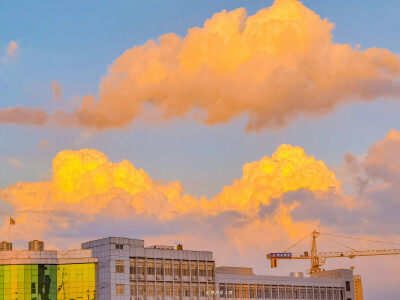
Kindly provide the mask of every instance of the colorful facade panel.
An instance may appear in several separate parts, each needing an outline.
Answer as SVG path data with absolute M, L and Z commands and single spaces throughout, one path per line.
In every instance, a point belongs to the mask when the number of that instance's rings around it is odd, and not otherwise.
M 0 300 L 76 300 L 80 299 L 91 300 L 95 300 L 95 263 L 88 264 L 52 265 L 0 265 Z

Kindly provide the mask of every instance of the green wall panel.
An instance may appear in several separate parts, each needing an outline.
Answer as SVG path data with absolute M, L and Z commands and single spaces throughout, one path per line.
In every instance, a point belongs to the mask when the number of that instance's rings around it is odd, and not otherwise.
M 68 265 L 0 265 L 0 300 L 91 300 L 95 300 L 95 264 L 72 264 Z

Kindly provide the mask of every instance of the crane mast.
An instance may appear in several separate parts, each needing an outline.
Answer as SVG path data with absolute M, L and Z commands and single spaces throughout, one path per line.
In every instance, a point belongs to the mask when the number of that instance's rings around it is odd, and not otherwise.
M 317 247 L 317 241 L 316 243 L 317 238 L 320 234 L 319 232 L 315 231 L 314 230 L 312 234 L 311 247 L 311 263 L 310 274 L 311 274 L 322 271 L 321 270 L 321 266 L 320 257 L 318 254 Z

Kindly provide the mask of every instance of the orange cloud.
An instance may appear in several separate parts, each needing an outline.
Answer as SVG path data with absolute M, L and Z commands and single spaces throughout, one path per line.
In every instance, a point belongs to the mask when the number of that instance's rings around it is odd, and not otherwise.
M 244 8 L 217 13 L 200 27 L 191 28 L 183 38 L 171 33 L 163 35 L 156 41 L 150 40 L 146 44 L 129 49 L 115 61 L 101 81 L 97 95 L 87 95 L 71 115 L 60 113 L 54 116 L 54 123 L 66 126 L 76 126 L 99 129 L 118 128 L 129 126 L 133 120 L 146 113 L 144 105 L 153 105 L 162 120 L 188 115 L 193 109 L 200 113 L 200 121 L 207 124 L 224 123 L 245 115 L 249 118 L 246 129 L 256 131 L 261 129 L 282 127 L 301 116 L 319 117 L 330 112 L 339 106 L 355 101 L 372 101 L 379 98 L 400 98 L 400 61 L 398 56 L 385 49 L 372 48 L 364 50 L 333 42 L 331 33 L 334 25 L 307 8 L 298 0 L 276 0 L 273 5 L 249 16 Z
M 7 160 L 9 166 L 16 167 L 22 167 L 24 164 L 20 158 L 10 158 L 9 160 L 8 158 L 8 162 Z
M 14 41 L 10 41 L 9 45 L 7 46 L 6 51 L 7 55 L 14 57 L 17 57 L 18 51 L 18 42 Z
M 16 212 L 17 222 L 30 223 L 30 214 L 43 215 L 43 227 L 50 215 L 83 214 L 87 220 L 99 215 L 128 219 L 134 214 L 158 219 L 163 222 L 186 216 L 200 219 L 217 216 L 223 213 L 235 211 L 247 218 L 256 218 L 262 205 L 269 206 L 271 198 L 281 197 L 283 193 L 303 189 L 318 192 L 333 190 L 340 190 L 340 183 L 323 162 L 306 155 L 302 148 L 282 144 L 271 157 L 265 157 L 258 161 L 247 164 L 243 167 L 243 177 L 234 181 L 231 186 L 225 187 L 222 192 L 211 199 L 204 198 L 199 199 L 183 193 L 183 185 L 177 181 L 165 182 L 155 181 L 142 170 L 136 168 L 127 160 L 117 163 L 110 162 L 105 154 L 95 150 L 62 151 L 53 159 L 52 177 L 50 181 L 34 182 L 19 182 L 0 191 L 0 198 L 12 205 Z M 281 218 L 279 222 L 283 224 L 289 220 Z
M 46 123 L 48 119 L 47 114 L 43 110 L 39 109 L 34 109 L 23 107 L 12 107 L 14 108 L 0 109 L 0 123 L 10 123 L 26 125 L 42 125 Z
M 46 148 L 48 146 L 49 142 L 46 140 L 41 140 L 39 143 L 39 148 L 42 149 Z
M 53 98 L 54 100 L 58 100 L 60 99 L 62 94 L 62 90 L 61 86 L 58 81 L 53 81 L 51 85 L 52 90 L 53 94 Z
M 197 108 L 204 113 L 203 122 L 207 124 L 224 123 L 244 114 L 248 115 L 247 130 L 256 130 L 283 126 L 300 115 L 321 116 L 338 106 L 356 100 L 369 101 L 382 97 L 400 97 L 400 86 L 398 82 L 400 74 L 400 58 L 387 50 L 374 48 L 363 51 L 352 49 L 349 45 L 333 43 L 331 32 L 334 26 L 295 0 L 278 0 L 269 8 L 263 9 L 251 16 L 247 16 L 246 10 L 242 8 L 230 12 L 224 11 L 207 20 L 202 28 L 192 28 L 184 38 L 171 34 L 162 35 L 158 41 L 151 41 L 128 50 L 115 61 L 101 82 L 98 99 L 87 95 L 77 112 L 80 125 L 102 129 L 127 126 L 134 119 L 143 113 L 142 104 L 149 103 L 162 113 L 163 118 L 180 117 Z

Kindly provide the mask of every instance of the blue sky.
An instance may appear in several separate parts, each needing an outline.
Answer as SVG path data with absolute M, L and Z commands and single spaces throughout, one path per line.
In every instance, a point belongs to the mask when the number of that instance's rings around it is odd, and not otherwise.
M 244 116 L 227 123 L 210 126 L 198 123 L 189 118 L 173 119 L 166 123 L 133 122 L 132 126 L 121 129 L 110 129 L 95 133 L 76 128 L 45 126 L 41 127 L 0 124 L 0 190 L 21 181 L 40 181 L 50 178 L 52 159 L 62 150 L 96 149 L 106 154 L 111 162 L 119 162 L 126 158 L 138 168 L 143 168 L 153 179 L 167 181 L 180 180 L 187 194 L 211 198 L 234 180 L 241 177 L 243 164 L 271 155 L 282 143 L 298 146 L 333 168 L 342 165 L 345 152 L 362 157 L 371 145 L 384 138 L 391 129 L 400 129 L 400 103 L 395 100 L 380 99 L 372 102 L 355 103 L 337 108 L 321 118 L 298 118 L 280 130 L 263 129 L 259 132 L 245 132 L 246 117 Z M 0 2 L 0 58 L 6 57 L 6 48 L 10 41 L 19 41 L 18 57 L 0 61 L 0 109 L 21 105 L 34 108 L 38 107 L 50 111 L 75 96 L 96 95 L 101 77 L 105 75 L 109 66 L 128 49 L 169 32 L 184 36 L 189 28 L 201 25 L 216 12 L 245 7 L 249 15 L 273 3 L 266 0 L 219 0 L 125 1 L 28 1 L 6 0 Z M 396 0 L 374 1 L 368 0 L 336 1 L 304 0 L 306 6 L 334 24 L 333 42 L 360 45 L 361 49 L 375 47 L 388 49 L 393 53 L 400 53 L 400 41 L 398 37 L 400 2 Z M 186 221 L 168 226 L 146 219 L 141 224 L 140 237 L 165 233 L 165 227 L 177 233 Z M 94 233 L 103 220 L 101 215 L 92 225 L 64 233 L 79 239 L 82 232 Z M 55 80 L 62 86 L 62 103 L 56 103 L 52 98 L 51 84 Z M 113 227 L 107 227 L 107 235 L 119 231 L 114 219 Z M 218 225 L 230 216 L 225 215 L 210 221 Z M 371 269 L 372 263 L 359 266 L 366 272 Z M 389 289 L 387 300 L 396 288 L 393 284 Z M 47 147 L 39 147 L 40 141 L 48 141 Z M 57 236 L 60 232 L 55 230 L 50 236 Z M 382 264 L 390 270 L 390 262 Z M 371 284 L 377 278 L 369 278 Z M 134 225 L 140 224 L 140 218 Z
M 32 180 L 49 169 L 52 157 L 61 150 L 91 147 L 102 150 L 114 161 L 127 158 L 139 167 L 143 168 L 155 178 L 166 180 L 180 179 L 189 193 L 212 195 L 219 191 L 223 185 L 240 176 L 243 163 L 258 159 L 273 152 L 279 144 L 286 143 L 302 146 L 308 153 L 333 165 L 340 164 L 344 151 L 360 154 L 375 141 L 381 138 L 392 128 L 399 128 L 397 113 L 399 108 L 397 103 L 382 100 L 368 104 L 356 104 L 339 109 L 326 117 L 318 120 L 299 120 L 280 131 L 263 130 L 260 134 L 252 133 L 248 134 L 243 131 L 244 120 L 238 120 L 232 123 L 210 127 L 186 121 L 175 121 L 162 126 L 150 125 L 130 128 L 120 131 L 110 131 L 84 138 L 78 129 L 32 128 L 8 125 L 0 127 L 0 135 L 3 141 L 0 150 L 0 166 L 7 171 L 0 176 L 0 185 L 4 187 L 18 180 Z M 272 1 L 118 1 L 118 5 L 110 1 L 79 1 L 57 2 L 3 1 L 0 5 L 0 15 L 3 25 L 0 29 L 0 45 L 4 50 L 10 40 L 19 40 L 20 56 L 14 61 L 0 67 L 4 78 L 0 81 L 1 97 L 1 108 L 11 107 L 18 104 L 30 107 L 53 107 L 50 85 L 56 79 L 62 86 L 64 100 L 76 95 L 96 93 L 101 76 L 105 74 L 108 66 L 127 49 L 169 32 L 174 32 L 183 36 L 189 28 L 202 25 L 205 20 L 223 9 L 231 10 L 240 7 L 245 7 L 250 15 L 269 5 Z M 400 7 L 399 1 L 304 1 L 305 5 L 335 24 L 334 41 L 354 45 L 360 44 L 362 48 L 375 47 L 387 48 L 396 53 L 400 48 L 400 41 L 396 38 L 396 28 L 400 27 L 400 21 L 396 13 Z M 17 168 L 8 166 L 7 159 L 18 157 L 23 161 L 24 167 Z M 49 148 L 40 151 L 37 145 L 40 140 L 49 140 Z M 160 144 L 169 146 L 160 151 Z M 210 177 L 210 170 L 216 177 Z

